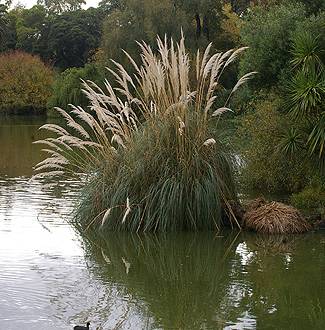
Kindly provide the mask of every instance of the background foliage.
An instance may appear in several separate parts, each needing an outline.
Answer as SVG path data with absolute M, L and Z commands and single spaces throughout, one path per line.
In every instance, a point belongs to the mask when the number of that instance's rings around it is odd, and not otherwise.
M 241 173 L 242 188 L 255 188 L 259 193 L 280 192 L 295 193 L 304 188 L 315 190 L 315 197 L 323 186 L 311 184 L 314 175 L 319 178 L 325 175 L 325 113 L 324 109 L 325 17 L 325 0 L 148 0 L 102 0 L 96 8 L 81 9 L 84 0 L 39 0 L 37 5 L 27 9 L 20 5 L 10 8 L 11 0 L 0 4 L 0 53 L 5 54 L 9 52 L 22 51 L 39 57 L 48 66 L 53 67 L 56 73 L 54 85 L 45 84 L 47 91 L 42 94 L 48 98 L 53 88 L 53 94 L 51 98 L 41 102 L 35 98 L 35 103 L 27 108 L 37 108 L 46 104 L 50 108 L 58 105 L 65 108 L 69 102 L 86 106 L 86 100 L 79 88 L 81 79 L 90 79 L 100 84 L 105 74 L 105 66 L 112 67 L 111 57 L 127 65 L 122 47 L 138 61 L 140 56 L 136 41 L 144 40 L 155 50 L 155 39 L 157 34 L 178 39 L 182 30 L 186 38 L 189 57 L 194 58 L 197 47 L 202 50 L 211 41 L 214 52 L 244 46 L 250 47 L 238 66 L 234 65 L 222 80 L 223 86 L 215 92 L 222 99 L 229 95 L 229 89 L 241 74 L 250 71 L 258 71 L 258 75 L 238 93 L 229 105 L 236 112 L 229 116 L 234 127 L 234 134 L 238 133 L 241 140 L 236 151 L 246 161 Z M 2 101 L 2 109 L 12 109 L 12 105 L 20 107 L 28 101 L 23 98 L 8 102 Z M 22 89 L 18 80 L 16 90 Z M 8 76 L 7 81 L 15 80 Z M 301 178 L 303 169 L 306 174 Z M 232 135 L 227 140 L 234 140 Z M 192 72 L 191 80 L 195 78 Z
M 67 69 L 57 76 L 52 88 L 52 95 L 49 99 L 47 104 L 50 109 L 57 106 L 67 109 L 69 104 L 76 104 L 84 107 L 88 106 L 89 101 L 85 95 L 82 91 L 82 80 L 90 80 L 102 87 L 105 77 L 105 69 L 99 65 L 91 63 L 86 65 L 82 68 L 71 68 Z
M 240 152 L 243 158 L 244 166 L 241 171 L 242 185 L 246 191 L 261 192 L 268 194 L 278 194 L 289 193 L 293 191 L 298 191 L 306 184 L 307 180 L 308 167 L 302 160 L 299 154 L 288 157 L 279 148 L 282 137 L 290 126 L 292 121 L 285 115 L 280 113 L 280 101 L 276 98 L 268 98 L 257 104 L 255 110 L 246 114 L 238 119 L 239 123 L 238 134 Z

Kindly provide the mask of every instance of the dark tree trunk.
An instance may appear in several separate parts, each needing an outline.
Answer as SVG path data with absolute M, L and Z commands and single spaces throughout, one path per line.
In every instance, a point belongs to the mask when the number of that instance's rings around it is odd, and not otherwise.
M 208 16 L 207 18 L 206 14 L 203 18 L 203 32 L 206 37 L 208 41 L 210 41 L 209 28 Z
M 197 14 L 199 13 L 195 14 L 196 26 L 196 35 L 197 39 L 199 39 L 201 35 L 201 22 L 199 14 Z

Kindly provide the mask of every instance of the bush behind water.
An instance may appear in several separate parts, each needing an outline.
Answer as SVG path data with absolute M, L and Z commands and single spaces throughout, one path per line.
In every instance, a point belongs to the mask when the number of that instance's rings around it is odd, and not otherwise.
M 41 61 L 38 57 L 21 52 L 4 53 L 0 55 L 0 112 L 11 112 L 28 114 L 29 113 L 43 111 L 46 109 L 46 103 L 51 93 L 51 86 L 53 79 L 53 71 Z

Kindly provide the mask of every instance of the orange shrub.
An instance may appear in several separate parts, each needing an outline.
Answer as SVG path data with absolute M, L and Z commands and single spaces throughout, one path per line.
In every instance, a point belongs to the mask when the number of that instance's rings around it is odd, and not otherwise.
M 51 93 L 51 87 L 53 80 L 53 71 L 47 66 L 36 56 L 20 52 L 4 53 L 0 55 L 0 112 L 36 112 L 44 110 L 48 99 Z

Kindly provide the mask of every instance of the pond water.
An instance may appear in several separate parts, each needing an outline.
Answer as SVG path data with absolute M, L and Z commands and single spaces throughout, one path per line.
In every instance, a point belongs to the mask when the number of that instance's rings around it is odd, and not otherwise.
M 74 324 L 83 324 L 90 319 L 92 329 L 325 329 L 325 233 L 321 232 L 291 237 L 264 237 L 252 234 L 236 232 L 160 235 L 111 234 L 104 239 L 90 232 L 81 236 L 69 224 L 72 208 L 78 197 L 78 182 L 62 182 L 53 190 L 44 189 L 41 182 L 30 182 L 32 167 L 41 158 L 39 147 L 32 145 L 32 141 L 41 137 L 37 129 L 45 119 L 1 118 L 0 124 L 0 329 L 12 330 L 25 329 L 72 329 Z

